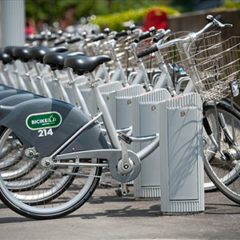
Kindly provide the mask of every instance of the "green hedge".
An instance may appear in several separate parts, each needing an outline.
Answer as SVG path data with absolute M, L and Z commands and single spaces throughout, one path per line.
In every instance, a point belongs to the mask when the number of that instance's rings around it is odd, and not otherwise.
M 227 0 L 225 3 L 223 8 L 226 9 L 240 9 L 240 0 L 234 1 L 234 2 L 230 0 Z
M 160 8 L 166 11 L 168 15 L 179 15 L 178 11 L 170 7 L 162 6 L 152 6 L 152 7 L 130 10 L 119 13 L 115 13 L 107 15 L 102 15 L 96 16 L 96 20 L 92 20 L 92 23 L 94 23 L 98 25 L 103 29 L 103 28 L 108 27 L 114 30 L 119 31 L 123 29 L 122 23 L 127 21 L 132 20 L 136 22 L 143 20 L 148 11 L 154 8 Z

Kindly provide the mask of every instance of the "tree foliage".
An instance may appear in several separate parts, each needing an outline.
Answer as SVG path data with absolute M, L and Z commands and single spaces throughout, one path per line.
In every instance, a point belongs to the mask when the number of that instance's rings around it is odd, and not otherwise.
M 224 7 L 222 8 L 231 9 L 240 9 L 240 0 L 230 1 L 232 0 L 227 0 L 225 3 Z
M 171 4 L 172 0 L 137 0 L 139 1 L 133 0 L 25 0 L 26 8 L 26 16 L 32 18 L 36 20 L 41 19 L 45 19 L 51 21 L 57 20 L 64 12 L 64 11 L 73 6 L 75 6 L 77 10 L 76 11 L 76 18 L 79 18 L 83 16 L 88 16 L 93 14 L 98 15 L 103 15 L 135 9 L 147 7 L 154 5 L 160 5 L 158 4 L 167 5 Z
M 147 13 L 149 11 L 153 8 L 160 8 L 164 10 L 165 10 L 168 15 L 177 15 L 180 13 L 171 7 L 169 7 L 158 5 L 156 6 L 149 7 L 143 8 L 133 9 L 125 11 L 118 13 L 114 13 L 106 15 L 98 15 L 94 21 L 92 22 L 98 25 L 103 29 L 103 28 L 108 27 L 114 30 L 120 31 L 124 28 L 122 24 L 122 23 L 127 21 L 132 20 L 135 22 L 138 22 L 143 20 Z

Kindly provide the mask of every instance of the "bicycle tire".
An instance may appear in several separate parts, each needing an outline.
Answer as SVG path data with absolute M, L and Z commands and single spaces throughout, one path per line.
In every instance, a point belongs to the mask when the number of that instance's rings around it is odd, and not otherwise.
M 21 199 L 21 194 L 25 194 L 27 197 L 27 193 L 25 189 L 23 193 L 15 193 L 8 189 L 5 181 L 4 181 L 0 175 L 0 198 L 9 208 L 18 213 L 26 217 L 37 219 L 48 219 L 57 218 L 68 214 L 72 212 L 76 209 L 83 205 L 89 198 L 92 194 L 97 186 L 101 173 L 101 167 L 95 167 L 90 170 L 89 176 L 86 181 L 87 182 L 81 183 L 84 181 L 74 181 L 80 179 L 80 178 L 73 176 L 70 177 L 71 181 L 65 181 L 66 184 L 62 185 L 59 189 L 60 190 L 55 192 L 51 199 L 49 196 L 46 200 L 33 201 L 27 202 L 26 199 Z M 45 183 L 39 186 L 40 190 L 36 189 L 32 189 L 34 195 L 38 194 L 44 197 L 44 194 L 40 191 L 45 191 L 46 186 L 52 189 L 57 188 L 60 181 L 69 176 L 64 176 L 60 175 L 59 180 L 55 178 L 60 174 L 60 170 L 56 174 L 51 176 L 52 181 L 48 185 Z M 100 162 L 100 160 L 95 160 L 95 162 Z M 30 195 L 30 199 L 33 197 Z M 66 171 L 65 169 L 62 170 Z
M 221 159 L 219 154 L 215 149 L 215 153 L 210 157 L 204 157 L 204 165 L 205 171 L 208 176 L 211 180 L 222 193 L 227 197 L 236 203 L 240 204 L 240 180 L 239 176 L 240 172 L 240 166 L 239 168 L 240 161 L 238 158 L 236 162 L 233 163 L 229 161 Z M 229 103 L 223 101 L 218 103 L 216 107 L 217 107 L 217 112 L 223 114 L 226 121 L 227 127 L 233 131 L 235 135 L 235 144 L 240 147 L 240 113 L 237 109 L 232 107 Z M 217 135 L 220 138 L 222 150 L 227 149 L 229 147 L 224 139 L 224 134 L 222 133 Z M 205 106 L 205 111 L 209 113 L 210 112 L 215 112 L 215 108 L 212 104 Z M 218 173 L 216 169 L 220 170 Z

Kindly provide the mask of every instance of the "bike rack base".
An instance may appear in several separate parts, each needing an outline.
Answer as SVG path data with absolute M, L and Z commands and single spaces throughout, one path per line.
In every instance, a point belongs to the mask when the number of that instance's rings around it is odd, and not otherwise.
M 143 94 L 139 96 L 133 98 L 133 136 L 141 136 L 154 134 L 160 132 L 160 127 L 159 122 L 161 121 L 161 117 L 159 113 L 160 102 L 161 102 L 172 97 L 166 89 L 157 89 L 157 90 Z M 158 147 L 157 149 L 142 161 L 142 166 L 141 171 L 138 177 L 134 182 L 134 196 L 137 198 L 153 198 L 160 197 L 160 176 L 159 172 L 160 166 L 160 148 Z M 132 143 L 133 151 L 138 152 L 148 143 L 144 142 L 145 143 Z
M 160 128 L 160 171 L 161 193 L 161 212 L 166 213 L 179 213 L 200 212 L 204 211 L 204 180 L 203 159 L 202 122 L 202 104 L 200 96 L 194 93 L 183 95 L 160 103 L 160 109 L 159 114 L 161 115 Z

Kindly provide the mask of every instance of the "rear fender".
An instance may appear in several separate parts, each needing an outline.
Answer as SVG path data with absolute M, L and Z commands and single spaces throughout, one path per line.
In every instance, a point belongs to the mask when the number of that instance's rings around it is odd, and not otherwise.
M 78 130 L 92 119 L 80 110 L 72 105 L 58 100 L 46 98 L 38 98 L 30 101 L 26 101 L 12 107 L 8 107 L 1 105 L 0 110 L 0 117 L 1 115 L 0 125 L 7 127 L 13 130 L 14 133 L 25 146 L 30 147 L 34 146 L 41 155 L 43 157 L 48 156 L 55 152 L 60 147 Z M 68 152 L 86 150 L 108 148 L 107 142 L 101 132 L 100 128 L 94 123 L 93 123 L 88 127 L 64 149 L 61 151 L 65 153 Z

